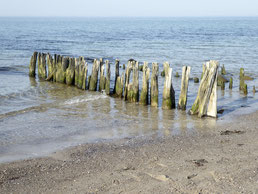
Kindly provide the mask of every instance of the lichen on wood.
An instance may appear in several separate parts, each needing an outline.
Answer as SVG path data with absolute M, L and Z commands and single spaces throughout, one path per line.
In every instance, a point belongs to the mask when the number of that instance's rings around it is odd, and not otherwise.
M 51 75 L 54 70 L 54 61 L 51 55 L 48 53 L 47 56 L 47 60 L 48 74 L 48 78 L 50 74 Z M 48 81 L 50 81 L 54 78 L 52 78 Z
M 188 87 L 189 80 L 191 68 L 190 66 L 184 66 L 182 69 L 182 73 L 181 90 L 180 96 L 179 98 L 178 109 L 186 110 L 187 99 Z
M 105 85 L 105 91 L 106 95 L 110 95 L 110 79 L 111 75 L 110 64 L 108 60 L 105 61 L 106 65 L 106 70 Z
M 41 78 L 46 79 L 47 77 L 46 62 L 46 54 L 44 53 L 39 53 L 38 58 L 38 77 Z
M 66 84 L 68 85 L 72 85 L 74 84 L 75 74 L 75 59 L 73 58 L 69 58 L 69 64 L 67 69 L 66 70 Z
M 158 63 L 152 63 L 152 67 L 151 84 L 151 96 L 150 94 L 151 102 L 151 106 L 158 107 L 158 97 L 159 93 L 158 88 L 158 82 L 159 68 Z
M 64 57 L 59 55 L 57 58 L 56 73 L 56 82 L 63 83 L 65 83 L 66 79 L 66 70 L 69 64 L 69 57 Z
M 216 61 L 212 61 L 206 62 L 205 69 L 202 80 L 201 81 L 196 99 L 190 111 L 191 114 L 198 114 L 198 117 L 202 117 L 206 115 L 209 116 L 213 117 L 217 117 L 217 80 L 219 63 Z
M 115 74 L 114 87 L 113 92 L 115 95 L 116 91 L 116 87 L 117 79 L 119 76 L 119 66 L 120 62 L 117 58 L 115 61 Z
M 100 61 L 96 59 L 95 58 L 93 64 L 92 69 L 92 73 L 90 79 L 89 86 L 89 90 L 92 91 L 97 91 L 98 75 L 100 65 Z
M 166 61 L 163 65 L 163 66 L 165 73 L 164 87 L 163 91 L 162 108 L 163 109 L 170 109 L 175 108 L 175 93 L 172 84 L 172 68 L 170 68 L 170 64 L 167 62 Z
M 88 70 L 88 63 L 86 62 L 83 69 L 84 69 L 84 70 L 83 74 L 84 72 L 83 78 L 83 82 L 82 89 L 85 90 L 87 89 L 87 84 Z
M 34 52 L 31 58 L 29 68 L 29 76 L 31 77 L 35 77 L 36 73 L 36 64 L 37 60 L 38 52 Z
M 103 63 L 103 59 L 101 57 L 100 59 L 100 72 L 99 87 L 99 91 L 102 92 L 100 91 L 105 90 L 105 84 L 106 80 L 105 75 L 105 67 Z
M 148 66 L 148 62 L 144 62 L 142 72 L 143 70 L 142 84 L 142 88 L 140 96 L 140 100 L 139 103 L 143 105 L 148 105 L 149 103 L 148 96 L 149 98 L 149 84 L 150 72 L 150 68 Z
M 130 102 L 138 102 L 139 100 L 139 63 L 133 60 L 128 62 L 131 64 L 129 66 L 128 64 L 127 71 L 128 69 L 127 74 L 126 91 L 126 100 L 128 100 Z M 130 75 L 131 71 L 133 76 L 132 79 L 132 83 L 128 83 L 130 82 Z

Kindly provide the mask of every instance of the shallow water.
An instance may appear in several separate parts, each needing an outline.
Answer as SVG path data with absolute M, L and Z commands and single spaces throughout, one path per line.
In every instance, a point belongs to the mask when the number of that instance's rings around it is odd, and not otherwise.
M 247 74 L 255 78 L 258 74 L 258 18 L 135 18 L 131 19 L 127 18 L 112 19 L 102 18 L 0 18 L 0 162 L 3 162 L 43 155 L 56 150 L 81 143 L 94 142 L 101 140 L 111 140 L 117 138 L 152 135 L 162 136 L 171 135 L 188 135 L 201 132 L 203 127 L 208 130 L 219 123 L 226 122 L 242 114 L 249 113 L 257 110 L 258 97 L 251 92 L 253 85 L 257 85 L 257 80 L 247 81 L 249 92 L 248 96 L 239 93 L 238 86 L 239 67 L 244 67 Z M 173 74 L 180 72 L 184 64 L 192 66 L 191 77 L 200 77 L 204 60 L 214 59 L 225 65 L 228 75 L 234 78 L 234 90 L 229 90 L 226 83 L 226 90 L 222 92 L 218 86 L 218 109 L 225 109 L 224 113 L 217 119 L 207 118 L 201 119 L 188 115 L 186 111 L 166 110 L 127 103 L 120 99 L 116 99 L 97 92 L 84 91 L 66 85 L 36 80 L 28 77 L 28 63 L 34 50 L 77 57 L 81 55 L 90 58 L 98 58 L 103 57 L 111 62 L 112 81 L 114 78 L 114 62 L 117 57 L 123 65 L 128 59 L 133 58 L 139 61 L 159 62 L 161 72 L 163 61 L 169 61 L 173 69 Z M 196 96 L 199 84 L 195 84 L 191 79 L 189 86 L 189 92 L 187 110 L 191 107 Z M 181 78 L 172 77 L 177 100 L 180 92 Z M 162 102 L 163 78 L 159 76 L 160 106 Z M 111 81 L 111 87 L 115 84 Z M 124 71 L 120 68 L 120 73 Z

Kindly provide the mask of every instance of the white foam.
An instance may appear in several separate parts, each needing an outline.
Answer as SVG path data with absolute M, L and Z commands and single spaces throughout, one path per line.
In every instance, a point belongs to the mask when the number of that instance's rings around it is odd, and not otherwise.
M 87 95 L 89 96 L 84 97 L 86 96 L 81 96 L 73 98 L 64 102 L 64 105 L 68 105 L 77 104 L 90 101 L 94 101 L 100 99 L 104 99 L 108 97 L 109 96 L 103 95 Z

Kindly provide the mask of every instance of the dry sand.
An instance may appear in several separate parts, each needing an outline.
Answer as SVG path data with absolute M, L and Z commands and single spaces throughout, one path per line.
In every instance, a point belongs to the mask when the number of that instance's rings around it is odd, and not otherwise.
M 0 193 L 250 193 L 258 193 L 258 112 L 250 115 L 242 116 L 224 126 L 218 126 L 205 129 L 197 134 L 163 137 L 136 138 L 119 140 L 94 144 L 87 144 L 54 153 L 47 157 L 14 162 L 0 165 Z

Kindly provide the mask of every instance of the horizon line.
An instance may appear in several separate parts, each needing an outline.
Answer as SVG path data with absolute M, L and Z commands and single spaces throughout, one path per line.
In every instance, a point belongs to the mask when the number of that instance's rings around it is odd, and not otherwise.
M 217 15 L 211 16 L 213 15 L 193 16 L 158 16 L 8 16 L 0 15 L 1 18 L 36 18 L 188 18 L 192 17 L 196 18 L 207 17 L 213 18 L 220 17 L 258 17 L 258 15 L 223 15 Z

